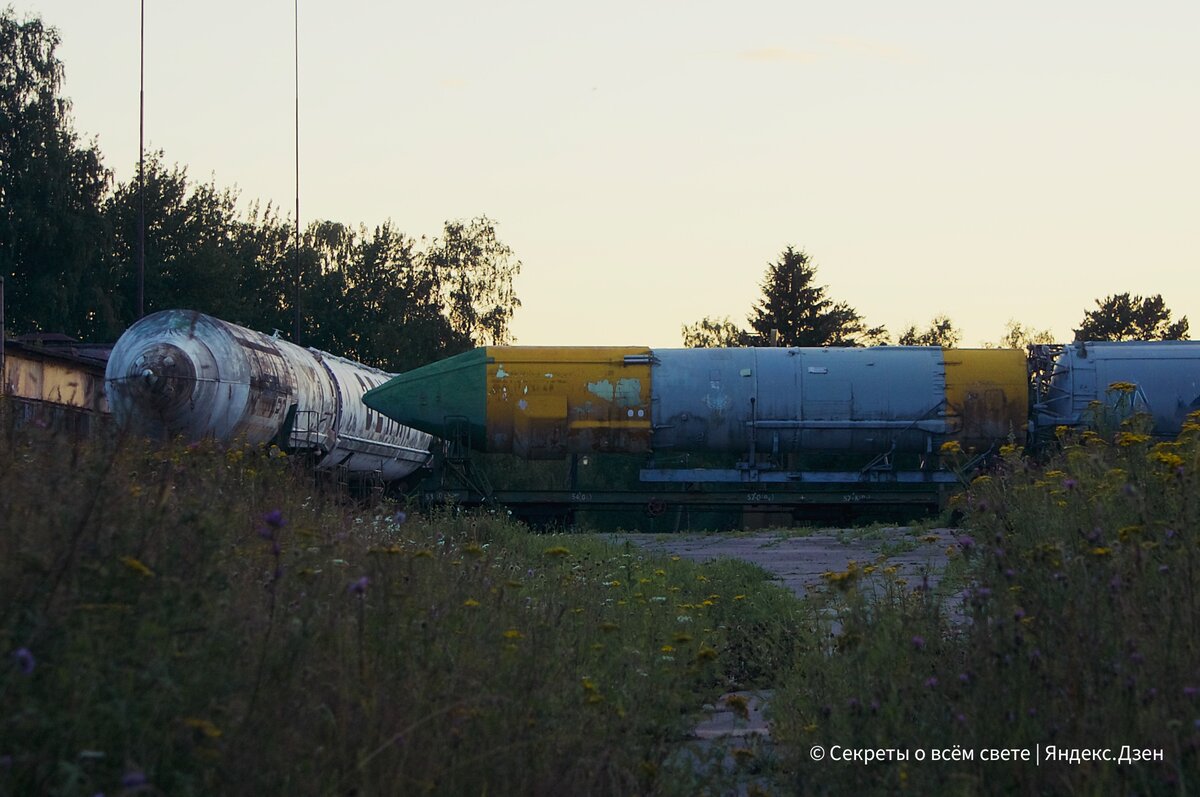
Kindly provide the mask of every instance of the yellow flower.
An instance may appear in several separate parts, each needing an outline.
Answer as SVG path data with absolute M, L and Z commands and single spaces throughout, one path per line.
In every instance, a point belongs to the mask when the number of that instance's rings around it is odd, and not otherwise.
M 553 546 L 547 548 L 543 551 L 543 555 L 559 557 L 570 555 L 569 549 L 563 546 Z
M 464 601 L 463 606 L 469 608 L 476 608 L 480 606 L 480 602 L 472 598 L 469 598 Z
M 1008 456 L 1015 453 L 1020 449 L 1016 444 L 1005 444 L 1000 447 L 999 452 L 1001 456 Z
M 716 649 L 702 644 L 697 653 L 697 659 L 701 661 L 711 661 L 716 659 L 718 655 Z
M 512 640 L 517 639 L 523 638 L 524 636 L 519 630 L 514 628 L 511 628 L 504 631 L 502 635 L 506 639 Z
M 963 450 L 961 444 L 957 441 L 952 440 L 942 443 L 939 450 L 941 454 L 961 454 Z
M 738 594 L 733 597 L 734 602 L 735 601 L 739 601 L 744 600 L 748 597 L 744 594 Z
M 1108 386 L 1108 390 L 1117 392 L 1130 393 L 1136 390 L 1137 386 L 1133 383 L 1125 381 L 1118 381 L 1112 383 Z
M 416 551 L 412 555 L 414 559 L 425 558 L 433 558 L 433 552 L 427 549 L 421 549 Z
M 1102 557 L 1107 556 L 1111 554 L 1111 548 L 1105 547 L 1093 547 L 1090 552 L 1093 556 Z
M 654 571 L 654 575 L 662 577 L 662 576 L 666 576 L 666 572 L 664 569 L 660 568 Z
M 478 543 L 470 543 L 463 548 L 463 552 L 470 555 L 478 557 L 483 555 L 483 549 Z
M 605 632 L 611 632 L 615 631 L 619 629 L 619 625 L 615 623 L 611 622 L 604 622 L 600 624 L 600 629 Z
M 674 635 L 673 640 L 675 643 L 680 644 L 686 643 L 692 641 L 693 637 L 689 634 L 683 632 L 679 632 Z
M 1181 467 L 1184 463 L 1183 458 L 1177 454 L 1167 451 L 1157 450 L 1150 455 L 1151 459 L 1169 468 L 1174 468 Z
M 221 730 L 211 722 L 205 719 L 188 717 L 182 721 L 187 726 L 197 730 L 205 736 L 211 739 L 219 738 L 222 734 Z
M 670 653 L 674 652 L 675 648 L 669 644 L 665 644 L 660 647 L 660 651 L 663 653 Z
M 1118 536 L 1121 542 L 1126 542 L 1131 536 L 1141 533 L 1141 527 L 1138 525 L 1131 525 L 1123 527 L 1118 530 Z
M 153 571 L 138 559 L 130 556 L 124 556 L 119 559 L 126 567 L 143 576 L 149 578 L 154 577 Z
M 598 691 L 598 688 L 596 682 L 590 678 L 585 676 L 586 677 L 581 678 L 581 685 L 585 692 L 594 693 Z
M 1126 447 L 1137 444 L 1145 443 L 1150 439 L 1148 435 L 1139 433 L 1127 432 L 1121 432 L 1116 435 L 1115 441 L 1119 446 Z

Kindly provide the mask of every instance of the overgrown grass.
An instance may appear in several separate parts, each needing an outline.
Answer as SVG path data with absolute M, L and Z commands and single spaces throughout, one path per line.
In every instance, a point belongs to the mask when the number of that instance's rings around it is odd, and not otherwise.
M 157 451 L 131 442 L 79 444 L 5 425 L 0 442 L 0 794 L 113 794 L 145 788 L 164 794 L 567 794 L 692 793 L 699 787 L 688 767 L 668 766 L 698 708 L 729 687 L 762 684 L 803 646 L 803 606 L 747 565 L 730 562 L 700 566 L 574 536 L 539 536 L 489 514 L 409 517 L 391 505 L 368 511 L 323 495 L 285 459 L 257 449 L 180 445 Z
M 1194 413 L 1177 441 L 1155 444 L 1133 424 L 1105 438 L 1090 432 L 1076 438 L 1063 432 L 1063 451 L 1045 466 L 1030 463 L 1010 448 L 996 471 L 976 479 L 961 501 L 967 525 L 951 552 L 967 567 L 954 595 L 893 582 L 881 597 L 854 588 L 855 574 L 841 574 L 823 600 L 842 627 L 819 648 L 802 651 L 775 694 L 774 721 L 798 793 L 889 793 L 904 787 L 916 793 L 1186 793 L 1200 783 L 1200 414 Z M 915 751 L 966 749 L 976 754 L 971 762 L 895 761 L 869 764 L 812 761 L 811 745 Z M 1045 762 L 1045 748 L 1110 751 L 1113 761 Z M 1036 756 L 1040 744 L 1043 762 L 981 762 L 982 749 L 1021 748 Z M 1162 751 L 1162 761 L 1117 764 L 1124 745 L 1136 750 Z

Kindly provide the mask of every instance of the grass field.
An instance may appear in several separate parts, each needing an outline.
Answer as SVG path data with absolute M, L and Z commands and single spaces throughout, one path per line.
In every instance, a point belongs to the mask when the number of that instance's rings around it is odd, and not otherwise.
M 776 587 L 759 568 L 733 561 L 698 565 L 583 535 L 536 535 L 498 515 L 449 513 L 419 517 L 397 505 L 348 503 L 272 449 L 174 445 L 159 450 L 123 439 L 78 443 L 4 423 L 0 443 L 0 794 L 719 794 L 731 789 L 803 794 L 978 793 L 1186 793 L 1200 788 L 1199 418 L 1175 442 L 1155 443 L 1130 424 L 1109 434 L 1063 435 L 1061 454 L 1039 465 L 1012 451 L 958 499 L 966 520 L 949 554 L 953 574 L 934 589 L 903 581 L 884 560 L 827 574 L 825 591 L 802 601 Z M 680 753 L 700 706 L 732 688 L 772 687 L 773 756 L 740 750 L 734 758 L 745 775 L 713 782 L 713 770 Z M 982 750 L 1037 750 L 1047 746 L 1119 754 L 1126 744 L 1147 761 L 983 762 Z M 906 751 L 909 759 L 872 762 L 813 761 L 812 747 Z M 916 750 L 972 756 L 972 760 L 918 761 Z

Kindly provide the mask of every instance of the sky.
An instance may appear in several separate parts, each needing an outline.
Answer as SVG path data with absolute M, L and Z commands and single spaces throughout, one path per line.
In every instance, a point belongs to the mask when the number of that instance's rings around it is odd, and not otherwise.
M 299 0 L 300 210 L 302 222 L 324 219 L 373 226 L 389 219 L 412 237 L 438 235 L 445 221 L 487 215 L 524 265 L 518 279 L 517 344 L 681 346 L 680 326 L 710 315 L 745 323 L 768 264 L 790 245 L 808 251 L 829 294 L 894 333 L 946 313 L 973 346 L 1000 339 L 1010 319 L 1068 340 L 1094 300 L 1115 293 L 1158 294 L 1200 334 L 1200 3 L 1193 0 L 1006 2 L 848 0 L 840 3 L 678 0 L 611 0 L 605 4 L 463 0 L 413 4 Z M 293 2 L 278 0 L 145 1 L 145 143 L 196 178 L 239 189 L 242 197 L 294 208 L 296 103 Z M 13 0 L 19 17 L 31 12 L 58 29 L 76 130 L 97 142 L 118 181 L 137 174 L 139 3 L 132 0 Z

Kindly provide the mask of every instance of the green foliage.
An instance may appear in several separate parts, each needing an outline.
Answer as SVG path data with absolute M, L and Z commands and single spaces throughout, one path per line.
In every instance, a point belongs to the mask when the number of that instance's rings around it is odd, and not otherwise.
M 753 345 L 753 336 L 733 323 L 727 316 L 721 319 L 706 317 L 696 323 L 682 326 L 683 346 L 690 348 L 738 347 Z
M 898 345 L 931 346 L 939 346 L 947 348 L 952 348 L 958 345 L 962 338 L 962 333 L 954 327 L 948 316 L 944 315 L 938 315 L 931 321 L 928 329 L 919 332 L 914 324 L 901 334 L 898 340 Z
M 252 204 L 240 214 L 236 191 L 189 181 L 185 167 L 166 165 L 162 152 L 150 153 L 144 169 L 146 312 L 182 306 L 265 331 L 294 329 L 296 268 L 300 270 L 301 342 L 389 370 L 402 370 L 481 345 L 509 342 L 512 313 L 520 306 L 512 283 L 521 266 L 488 217 L 446 222 L 442 235 L 417 242 L 387 222 L 370 231 L 329 221 L 310 222 L 297 249 L 294 223 L 272 205 Z M 136 319 L 136 262 L 140 188 L 136 178 L 109 189 L 96 144 L 81 147 L 71 127 L 68 102 L 61 98 L 63 67 L 54 54 L 59 36 L 36 19 L 18 23 L 10 9 L 0 14 L 0 272 L 6 276 L 7 322 L 16 330 L 62 331 L 85 338 L 114 339 Z
M 1024 350 L 1030 345 L 1051 344 L 1055 342 L 1055 336 L 1049 329 L 1040 330 L 1026 326 L 1011 318 L 1006 325 L 1005 333 L 999 342 L 988 347 Z
M 774 330 L 778 330 L 781 346 L 797 346 L 856 345 L 863 335 L 881 333 L 881 329 L 868 330 L 857 312 L 844 302 L 835 302 L 826 296 L 825 287 L 814 284 L 816 269 L 807 253 L 789 246 L 781 254 L 779 260 L 769 264 L 761 286 L 764 297 L 754 306 L 750 319 L 751 328 L 766 338 Z
M 1183 340 L 1188 338 L 1188 319 L 1184 317 L 1175 322 L 1170 322 L 1171 312 L 1160 295 L 1144 297 L 1123 293 L 1096 300 L 1097 310 L 1086 311 L 1077 333 L 1077 339 L 1091 341 L 1150 340 Z
M 966 516 L 965 532 L 948 551 L 968 585 L 919 590 L 893 579 L 879 595 L 856 588 L 852 578 L 839 578 L 826 597 L 826 612 L 841 625 L 824 649 L 802 654 L 775 696 L 776 737 L 788 748 L 797 793 L 891 794 L 904 787 L 916 793 L 1177 793 L 1200 777 L 1200 601 L 1194 586 L 1200 578 L 1197 532 L 1200 527 L 1200 413 L 1191 415 L 1177 441 L 1153 443 L 1134 417 L 1110 434 L 1061 432 L 1062 451 L 1046 466 L 1023 459 L 1011 445 L 993 473 L 976 478 L 958 504 Z M 977 752 L 972 761 L 882 761 L 869 766 L 814 764 L 806 751 L 814 744 L 907 751 L 960 748 Z M 996 764 L 979 760 L 982 748 L 1044 749 L 1051 744 L 1061 749 L 1111 750 L 1112 762 Z M 1163 760 L 1120 766 L 1115 761 L 1123 745 L 1163 751 Z
M 0 274 L 6 277 L 6 325 L 22 331 L 64 331 L 75 334 L 86 328 L 92 315 L 107 302 L 107 285 L 95 279 L 92 267 L 106 240 L 105 221 L 99 207 L 109 179 L 95 143 L 82 144 L 74 130 L 68 101 L 59 96 L 65 71 L 55 52 L 60 42 L 57 31 L 34 17 L 19 21 L 11 7 L 0 11 Z
M 323 494 L 279 452 L 204 444 L 152 451 L 132 442 L 81 444 L 0 423 L 0 756 L 0 792 L 7 794 L 122 793 L 121 780 L 139 774 L 154 792 L 168 794 L 529 794 L 696 793 L 700 786 L 680 749 L 693 712 L 729 686 L 764 682 L 805 643 L 801 604 L 749 566 L 657 559 L 637 549 L 579 536 L 538 536 L 490 514 L 401 519 L 388 504 L 366 511 Z

